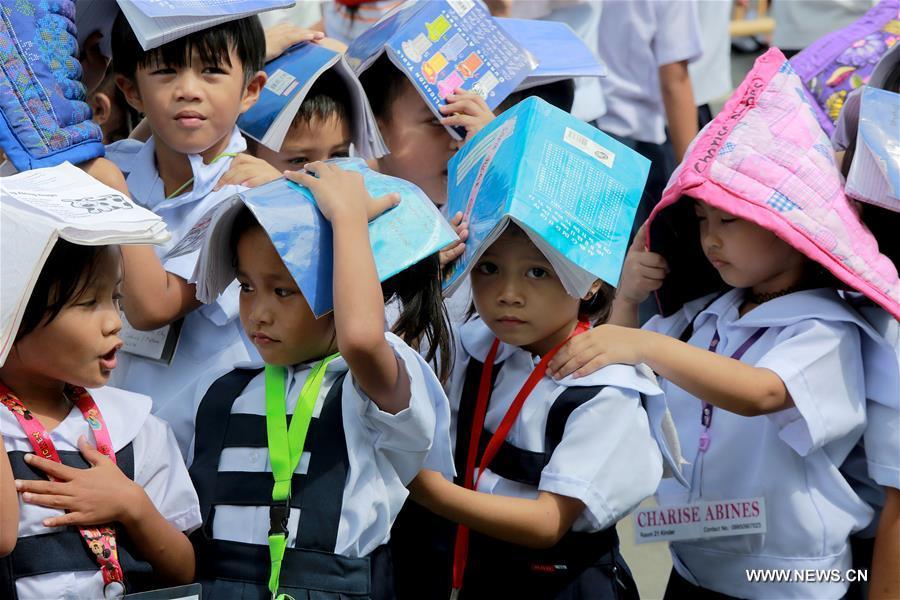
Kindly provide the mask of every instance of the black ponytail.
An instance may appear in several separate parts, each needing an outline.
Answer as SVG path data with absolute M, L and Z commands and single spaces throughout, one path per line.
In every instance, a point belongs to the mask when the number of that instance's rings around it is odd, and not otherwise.
M 435 253 L 381 283 L 385 304 L 396 298 L 401 302 L 401 312 L 391 331 L 417 350 L 427 346 L 425 360 L 433 365 L 441 382 L 446 382 L 452 363 L 452 341 L 448 317 L 442 295 L 439 258 Z

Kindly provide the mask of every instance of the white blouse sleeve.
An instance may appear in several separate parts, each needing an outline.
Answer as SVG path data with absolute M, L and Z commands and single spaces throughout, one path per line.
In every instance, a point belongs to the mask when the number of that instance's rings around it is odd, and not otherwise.
M 805 456 L 829 443 L 861 430 L 865 423 L 865 385 L 861 351 L 860 334 L 856 325 L 842 322 L 826 322 L 815 319 L 809 319 L 793 326 L 785 327 L 779 334 L 774 345 L 754 366 L 774 371 L 784 383 L 794 403 L 794 407 L 766 415 L 780 428 L 779 436 L 801 456 Z
M 175 438 L 167 423 L 150 414 L 134 441 L 135 467 L 135 482 L 141 485 L 156 508 L 166 520 L 181 531 L 190 532 L 201 525 L 201 517 L 198 498 L 193 486 Z
M 604 529 L 613 525 L 656 490 L 662 475 L 662 459 L 656 442 L 651 434 L 646 413 L 641 406 L 639 392 L 606 385 L 594 398 L 573 411 L 567 422 L 562 439 L 542 473 L 539 490 L 578 499 L 586 505 L 585 516 L 595 528 Z
M 452 453 L 450 449 L 449 425 L 450 421 L 449 403 L 437 377 L 422 357 L 395 335 L 386 332 L 385 337 L 392 347 L 409 379 L 411 396 L 409 407 L 395 414 L 384 412 L 364 394 L 355 381 L 345 381 L 344 388 L 346 393 L 348 384 L 352 385 L 354 390 L 366 403 L 360 414 L 369 433 L 370 440 L 376 451 L 387 459 L 405 485 L 409 483 L 421 469 L 425 467 L 443 472 L 447 469 L 452 469 Z

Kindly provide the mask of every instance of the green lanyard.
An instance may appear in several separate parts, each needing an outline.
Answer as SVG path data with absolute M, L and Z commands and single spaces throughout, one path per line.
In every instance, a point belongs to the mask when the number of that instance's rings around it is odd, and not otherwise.
M 195 177 L 192 177 L 189 179 L 166 198 L 167 201 L 177 196 L 187 187 L 193 183 Z M 211 160 L 209 164 L 212 164 L 224 157 L 233 157 L 237 156 L 237 153 L 223 153 L 218 155 Z
M 285 599 L 286 595 L 278 595 L 280 572 L 286 546 L 292 479 L 301 457 L 316 401 L 321 388 L 327 365 L 340 355 L 336 353 L 323 359 L 314 366 L 302 387 L 289 427 L 287 423 L 285 385 L 286 371 L 284 367 L 265 365 L 265 376 L 266 420 L 269 454 L 274 480 L 272 495 L 273 504 L 270 508 L 270 528 L 268 537 L 271 565 L 268 587 L 274 599 Z

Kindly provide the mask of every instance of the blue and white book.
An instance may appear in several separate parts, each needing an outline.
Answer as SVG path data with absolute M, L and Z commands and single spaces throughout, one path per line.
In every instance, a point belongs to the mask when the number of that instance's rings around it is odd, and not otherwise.
M 437 117 L 443 117 L 438 108 L 456 88 L 474 91 L 482 96 L 492 110 L 512 92 L 536 66 L 534 58 L 489 13 L 483 4 L 474 0 L 408 0 L 354 40 L 347 51 L 348 60 L 358 76 L 385 52 L 396 67 L 406 75 Z M 460 128 L 447 128 L 454 138 L 462 140 L 466 132 Z
M 449 193 L 448 214 L 463 213 L 469 224 L 469 234 L 464 255 L 446 272 L 445 295 L 453 294 L 482 254 L 512 222 L 518 225 L 548 259 L 570 295 L 580 297 L 586 294 L 595 280 L 600 279 L 613 286 L 617 285 L 628 244 L 630 231 L 649 171 L 649 160 L 590 125 L 536 97 L 530 97 L 504 112 L 464 145 L 449 163 Z
M 364 158 L 379 158 L 388 152 L 382 139 L 370 106 L 362 86 L 342 54 L 313 43 L 302 43 L 291 48 L 265 66 L 267 80 L 258 100 L 249 110 L 239 117 L 237 124 L 244 134 L 275 151 L 280 151 L 295 116 L 311 88 L 321 75 L 331 69 L 339 76 L 346 86 L 351 103 L 351 136 L 355 152 Z
M 331 225 L 318 210 L 312 193 L 306 188 L 282 178 L 231 197 L 217 207 L 211 217 L 192 280 L 197 283 L 197 298 L 207 303 L 215 299 L 236 278 L 229 246 L 229 238 L 234 220 L 244 206 L 250 209 L 267 233 L 317 318 L 333 310 L 333 242 Z M 367 190 L 374 199 L 395 191 L 401 195 L 401 203 L 369 223 L 369 238 L 379 278 L 382 282 L 459 239 L 434 205 L 418 187 L 407 181 L 378 173 L 368 168 L 362 159 L 336 159 L 332 162 L 347 170 L 362 172 Z
M 604 77 L 608 74 L 606 67 L 589 47 L 566 23 L 534 19 L 496 18 L 503 28 L 536 59 L 538 65 L 516 89 L 521 90 L 558 81 L 583 77 Z
M 293 7 L 296 0 L 117 0 L 119 7 L 125 15 L 139 43 L 145 51 L 155 48 L 196 31 L 270 10 Z
M 880 206 L 900 213 L 900 143 L 897 136 L 900 131 L 900 94 L 868 86 L 863 89 L 860 109 L 856 150 L 848 174 L 845 190 L 848 195 L 858 200 Z

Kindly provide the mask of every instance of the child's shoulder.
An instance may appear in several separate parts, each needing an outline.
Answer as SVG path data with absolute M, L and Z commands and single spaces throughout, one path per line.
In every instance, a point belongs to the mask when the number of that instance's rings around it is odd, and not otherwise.
M 643 364 L 634 365 L 616 364 L 610 364 L 590 374 L 576 378 L 570 375 L 556 382 L 557 385 L 563 388 L 585 388 L 589 387 L 604 388 L 612 387 L 631 395 L 657 396 L 663 394 L 655 375 L 647 365 Z
M 148 147 L 148 142 L 145 142 L 133 139 L 124 139 L 105 146 L 106 158 L 113 162 L 126 175 L 138 168 L 141 161 L 142 154 L 142 150 Z

